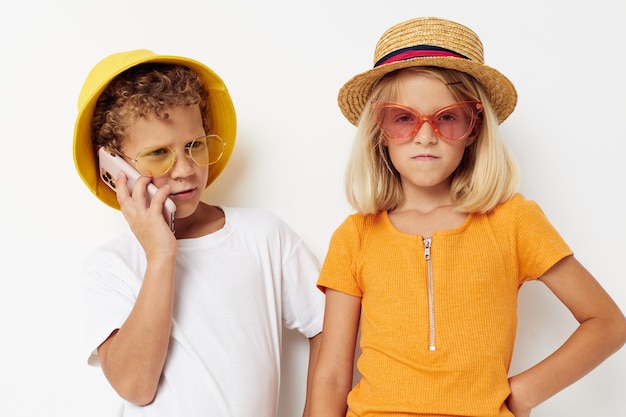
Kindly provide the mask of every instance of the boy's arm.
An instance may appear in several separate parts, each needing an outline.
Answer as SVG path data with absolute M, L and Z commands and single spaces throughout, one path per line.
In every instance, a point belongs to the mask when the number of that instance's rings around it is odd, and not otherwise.
M 138 405 L 148 405 L 154 398 L 167 353 L 171 327 L 174 287 L 174 261 L 149 262 L 143 284 L 131 313 L 121 328 L 115 331 L 97 350 L 102 370 L 111 385 L 120 396 L 128 401 Z
M 321 343 L 322 333 L 320 333 L 315 336 L 309 339 L 309 355 L 308 368 L 306 388 L 306 396 L 303 414 L 303 417 L 308 417 L 309 403 L 310 394 L 313 375 L 319 354 Z
M 98 353 L 100 364 L 107 379 L 118 394 L 128 401 L 138 405 L 145 405 L 151 402 L 154 398 L 167 354 L 170 335 L 175 285 L 175 270 L 178 245 L 175 237 L 161 216 L 162 206 L 170 189 L 166 186 L 161 188 L 154 197 L 150 206 L 146 208 L 145 190 L 151 178 L 141 177 L 135 183 L 135 199 L 128 190 L 125 176 L 121 175 L 117 180 L 117 197 L 122 211 L 132 231 L 145 251 L 147 264 L 143 282 L 132 310 L 121 328 L 112 333 L 98 348 Z

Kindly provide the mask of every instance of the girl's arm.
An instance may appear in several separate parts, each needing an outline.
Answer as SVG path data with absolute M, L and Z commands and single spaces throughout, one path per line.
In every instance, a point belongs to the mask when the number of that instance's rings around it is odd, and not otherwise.
M 509 407 L 516 417 L 528 416 L 531 409 L 578 380 L 587 374 L 624 345 L 626 338 L 626 319 L 617 305 L 594 278 L 572 255 L 557 263 L 540 278 L 570 311 L 580 324 L 576 330 L 561 347 L 541 362 L 527 370 L 510 378 L 511 395 L 507 401 Z
M 347 396 L 352 387 L 352 382 L 355 350 L 359 326 L 361 303 L 361 298 L 353 296 L 330 289 L 326 289 L 326 300 L 322 339 L 319 356 L 313 377 L 309 410 L 309 417 L 345 417 L 347 409 Z

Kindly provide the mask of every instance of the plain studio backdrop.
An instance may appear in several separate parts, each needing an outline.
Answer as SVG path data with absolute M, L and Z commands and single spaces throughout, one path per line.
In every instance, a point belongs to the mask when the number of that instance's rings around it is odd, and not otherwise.
M 521 190 L 527 198 L 537 201 L 582 262 L 626 310 L 624 189 L 626 184 L 625 144 L 626 82 L 623 71 L 626 12 L 618 0 L 585 2 L 419 1 L 290 1 L 110 0 L 105 2 L 24 0 L 6 3 L 0 16 L 1 138 L 0 166 L 3 182 L 0 314 L 3 337 L 0 346 L 0 417 L 71 416 L 114 417 L 119 402 L 98 368 L 88 368 L 79 295 L 79 269 L 88 252 L 128 228 L 120 213 L 100 203 L 80 180 L 73 166 L 71 144 L 79 90 L 90 68 L 107 54 L 145 47 L 158 53 L 188 56 L 206 63 L 226 81 L 237 110 L 239 127 L 236 148 L 227 168 L 205 195 L 206 202 L 269 209 L 289 223 L 322 261 L 332 232 L 351 211 L 343 194 L 344 169 L 355 129 L 343 118 L 336 104 L 337 90 L 352 76 L 371 67 L 374 45 L 384 30 L 397 22 L 419 16 L 440 16 L 461 22 L 478 32 L 485 46 L 486 62 L 509 76 L 520 94 L 516 110 L 502 126 L 505 139 L 517 156 L 523 175 Z M 542 284 L 530 283 L 522 288 L 519 307 L 520 319 L 512 373 L 530 366 L 556 349 L 577 325 L 573 317 Z M 591 374 L 535 409 L 533 417 L 626 416 L 626 349 L 616 353 Z M 300 335 L 290 332 L 285 335 L 280 417 L 297 417 L 303 404 L 307 343 Z

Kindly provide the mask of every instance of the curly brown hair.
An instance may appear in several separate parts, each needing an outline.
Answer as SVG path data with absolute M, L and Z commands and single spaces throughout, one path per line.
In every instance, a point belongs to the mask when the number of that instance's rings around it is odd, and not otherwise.
M 119 150 L 123 139 L 127 137 L 127 130 L 137 119 L 151 115 L 165 119 L 169 117 L 167 110 L 173 107 L 198 105 L 202 115 L 204 130 L 208 135 L 210 128 L 210 117 L 208 109 L 208 93 L 203 87 L 202 79 L 193 71 L 184 65 L 160 64 L 151 63 L 138 65 L 125 71 L 112 80 L 97 100 L 91 124 L 91 137 L 95 147 L 104 146 Z

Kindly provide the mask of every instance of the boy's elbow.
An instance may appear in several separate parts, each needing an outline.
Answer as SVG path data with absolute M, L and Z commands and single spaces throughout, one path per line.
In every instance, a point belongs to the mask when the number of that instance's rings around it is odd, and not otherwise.
M 127 387 L 127 389 L 122 389 L 116 390 L 118 394 L 125 400 L 135 405 L 139 406 L 143 406 L 148 405 L 153 402 L 156 395 L 156 388 L 144 387 L 140 387 L 137 386 L 133 387 Z
M 152 403 L 156 395 L 158 385 L 158 381 L 155 383 L 140 379 L 127 376 L 124 378 L 115 380 L 107 375 L 110 384 L 117 394 L 123 399 L 137 406 L 144 406 Z

